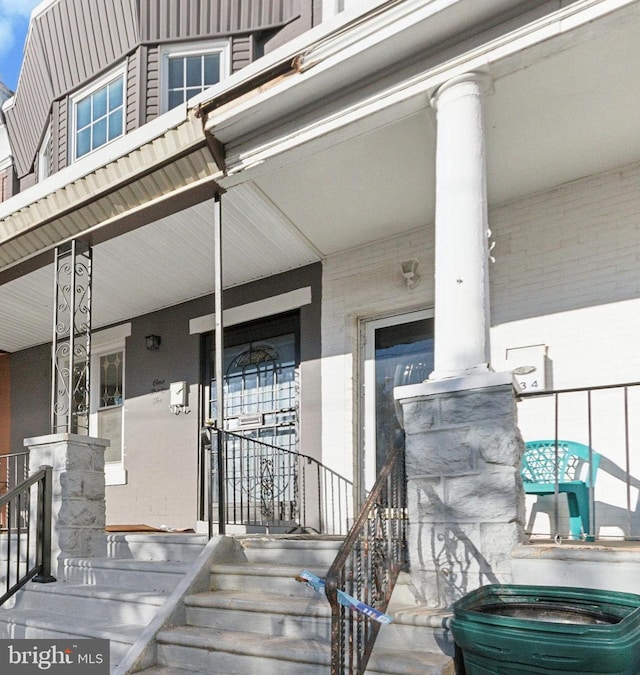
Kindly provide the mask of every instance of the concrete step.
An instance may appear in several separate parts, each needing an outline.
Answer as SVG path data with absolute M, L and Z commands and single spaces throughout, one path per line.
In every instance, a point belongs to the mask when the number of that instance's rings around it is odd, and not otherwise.
M 253 632 L 276 636 L 281 635 L 303 639 L 311 638 L 328 640 L 330 636 L 330 607 L 325 598 L 308 588 L 311 595 L 304 597 L 281 597 L 265 594 L 240 593 L 236 591 L 222 591 L 201 593 L 185 597 L 186 617 L 188 625 L 219 630 L 243 631 L 249 625 Z
M 295 578 L 305 568 L 299 565 L 293 566 L 285 564 L 280 565 L 265 563 L 260 564 L 246 563 L 217 563 L 211 566 L 211 590 L 247 592 L 256 594 L 263 593 L 285 596 L 300 596 L 304 597 L 308 588 L 305 584 L 297 582 Z M 312 572 L 323 578 L 326 572 L 324 568 L 306 567 Z
M 105 618 L 103 621 L 88 621 L 83 615 L 62 615 L 56 612 L 49 611 L 40 607 L 36 609 L 13 609 L 9 614 L 0 609 L 0 639 L 30 638 L 28 639 L 101 638 L 110 639 L 110 662 L 112 671 L 128 651 L 143 629 L 143 625 L 112 622 Z
M 160 562 L 130 559 L 97 558 L 93 559 L 79 558 L 69 558 L 64 560 L 62 581 L 73 583 L 113 586 L 151 591 L 171 592 L 177 585 L 191 564 L 187 562 Z
M 189 663 L 189 669 L 199 673 L 224 673 L 228 675 L 258 673 L 262 675 L 326 675 L 330 667 L 330 645 L 328 640 L 302 639 L 276 635 L 263 635 L 241 631 L 229 631 L 205 629 L 185 626 L 161 631 L 158 637 L 158 654 L 160 665 L 177 669 Z M 366 672 L 372 675 L 454 675 L 455 671 L 452 658 L 441 654 L 398 650 L 376 650 L 372 655 Z
M 330 666 L 330 654 L 327 642 L 258 634 L 253 632 L 216 630 L 187 626 L 182 626 L 161 631 L 158 635 L 158 660 L 160 665 L 179 668 L 189 664 L 189 669 L 204 673 L 222 673 L 226 675 L 256 673 L 263 675 L 326 675 Z
M 136 590 L 124 588 L 62 582 L 48 584 L 29 584 L 14 597 L 14 601 L 7 611 L 23 610 L 37 610 L 43 608 L 56 612 L 63 619 L 68 616 L 81 616 L 88 622 L 93 620 L 106 621 L 111 623 L 146 624 L 152 619 L 165 602 L 168 596 L 166 592 Z
M 288 566 L 300 565 L 301 569 L 313 567 L 328 570 L 344 541 L 344 537 L 336 536 L 302 535 L 248 535 L 235 537 L 242 547 L 248 561 L 254 563 L 273 563 L 280 564 L 284 561 Z
M 193 562 L 207 543 L 208 538 L 205 534 L 187 533 L 107 533 L 107 555 L 112 558 L 180 562 Z
M 454 652 L 454 641 L 448 626 L 448 622 L 451 616 L 451 611 L 432 609 L 427 607 L 416 605 L 403 608 L 396 607 L 389 610 L 394 622 L 380 627 L 373 653 L 391 650 L 400 650 L 404 652 L 425 652 L 442 653 L 453 658 Z

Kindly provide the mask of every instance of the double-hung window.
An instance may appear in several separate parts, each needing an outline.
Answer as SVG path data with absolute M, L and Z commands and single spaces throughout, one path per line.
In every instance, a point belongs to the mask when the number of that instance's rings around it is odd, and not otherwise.
M 76 160 L 120 136 L 124 133 L 125 96 L 125 76 L 124 69 L 119 69 L 80 92 L 71 99 L 72 112 L 72 141 L 73 145 L 72 158 Z
M 131 324 L 123 324 L 94 334 L 92 340 L 92 387 L 90 403 L 90 432 L 92 436 L 109 440 L 110 444 L 105 453 L 105 476 L 107 485 L 126 484 L 124 431 L 125 411 L 125 340 L 131 333 Z
M 162 106 L 164 111 L 174 108 L 217 83 L 229 74 L 229 43 L 221 41 L 213 43 L 200 43 L 196 45 L 167 47 L 163 49 L 162 68 L 163 93 Z

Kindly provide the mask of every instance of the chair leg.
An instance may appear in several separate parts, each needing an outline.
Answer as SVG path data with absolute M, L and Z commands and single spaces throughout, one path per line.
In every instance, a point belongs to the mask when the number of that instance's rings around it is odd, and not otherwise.
M 593 540 L 594 538 L 590 533 L 589 497 L 587 488 L 583 489 L 578 489 L 567 492 L 568 503 L 570 519 L 570 533 L 571 539 L 577 540 L 581 539 L 583 535 L 588 540 Z

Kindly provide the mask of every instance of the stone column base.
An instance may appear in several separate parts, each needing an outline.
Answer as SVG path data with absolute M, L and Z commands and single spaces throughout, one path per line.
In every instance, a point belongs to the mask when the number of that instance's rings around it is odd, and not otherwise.
M 29 469 L 31 474 L 44 465 L 53 466 L 52 509 L 52 571 L 56 574 L 56 562 L 68 557 L 97 557 L 106 556 L 107 551 L 106 536 L 104 452 L 110 441 L 72 434 L 55 434 L 25 440 L 24 444 L 29 450 Z
M 512 549 L 524 540 L 524 495 L 520 475 L 520 463 L 524 447 L 516 422 L 516 402 L 512 376 L 507 373 L 486 373 L 469 377 L 438 381 L 396 388 L 396 396 L 402 406 L 406 436 L 406 464 L 407 468 L 411 578 L 417 601 L 433 607 L 448 607 L 456 600 L 477 587 L 491 583 L 509 583 L 512 579 Z

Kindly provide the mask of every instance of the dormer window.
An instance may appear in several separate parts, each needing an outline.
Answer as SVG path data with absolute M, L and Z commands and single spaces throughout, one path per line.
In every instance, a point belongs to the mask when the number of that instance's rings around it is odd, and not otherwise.
M 120 69 L 117 73 L 112 73 L 74 96 L 71 101 L 73 130 L 72 137 L 73 146 L 72 157 L 76 160 L 120 136 L 124 133 L 124 115 L 125 103 L 124 99 L 125 83 L 124 69 Z
M 163 94 L 162 109 L 166 111 L 184 103 L 191 98 L 228 76 L 230 68 L 229 42 L 219 41 L 214 43 L 202 43 L 187 46 L 183 45 L 167 47 L 163 48 L 162 69 Z
M 38 181 L 42 181 L 51 175 L 51 124 L 49 124 L 43 138 L 38 154 Z

